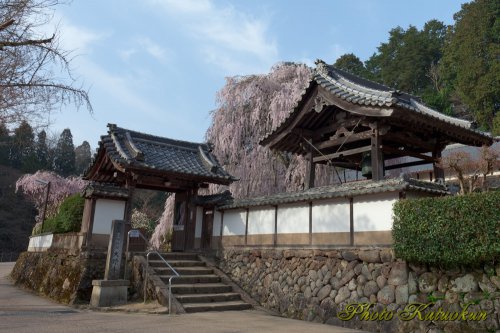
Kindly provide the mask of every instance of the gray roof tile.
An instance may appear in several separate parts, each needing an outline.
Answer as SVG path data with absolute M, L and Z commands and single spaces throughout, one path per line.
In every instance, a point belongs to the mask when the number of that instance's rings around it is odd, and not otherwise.
M 245 199 L 229 199 L 218 209 L 234 209 L 260 206 L 264 206 L 302 202 L 307 202 L 313 200 L 318 200 L 357 196 L 384 192 L 399 191 L 404 191 L 408 190 L 422 192 L 430 193 L 438 195 L 447 195 L 449 193 L 445 185 L 413 179 L 403 175 L 402 177 L 377 181 L 368 180 L 321 187 L 317 187 L 297 192 L 285 193 L 280 193 L 272 195 Z

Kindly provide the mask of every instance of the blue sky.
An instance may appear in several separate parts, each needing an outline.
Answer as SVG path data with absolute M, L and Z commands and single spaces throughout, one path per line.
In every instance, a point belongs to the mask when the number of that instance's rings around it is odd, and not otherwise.
M 464 1 L 442 0 L 401 1 L 385 0 L 336 1 L 330 0 L 304 1 L 293 0 L 243 1 L 187 0 L 86 0 L 57 8 L 54 18 L 61 31 L 61 43 L 65 48 L 73 50 L 73 72 L 88 89 L 95 113 L 91 115 L 84 109 L 77 110 L 69 106 L 51 115 L 52 130 L 58 132 L 69 126 L 73 134 L 75 146 L 86 140 L 96 149 L 99 136 L 107 133 L 106 123 L 115 123 L 119 126 L 166 137 L 191 141 L 203 141 L 205 132 L 210 123 L 210 111 L 216 108 L 216 92 L 225 84 L 225 77 L 268 72 L 272 65 L 280 61 L 294 61 L 311 65 L 318 58 L 333 63 L 341 54 L 353 52 L 364 61 L 372 55 L 380 43 L 387 41 L 389 30 L 397 26 L 407 28 L 410 24 L 421 28 L 426 21 L 436 18 L 450 25 L 453 21 L 453 14 L 459 10 Z

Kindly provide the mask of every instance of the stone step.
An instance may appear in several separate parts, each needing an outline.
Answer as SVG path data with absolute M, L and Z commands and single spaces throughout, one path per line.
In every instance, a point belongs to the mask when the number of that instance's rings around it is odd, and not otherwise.
M 198 267 L 194 266 L 196 267 L 178 267 L 174 269 L 182 276 L 204 275 L 208 275 L 213 274 L 213 270 L 212 268 L 202 267 Z M 155 272 L 160 275 L 172 275 L 172 270 L 169 268 L 165 266 L 161 267 L 160 266 L 158 267 L 154 267 Z
M 241 300 L 240 294 L 232 292 L 226 293 L 214 293 L 200 294 L 196 294 L 176 295 L 176 299 L 182 304 L 189 303 L 204 303 L 219 302 L 223 302 Z
M 199 283 L 195 284 L 172 284 L 172 294 L 196 294 L 217 293 L 226 293 L 232 291 L 232 287 L 221 283 Z
M 160 253 L 167 261 L 174 260 L 199 260 L 198 255 L 195 253 L 172 252 L 171 252 L 168 252 L 164 253 Z M 149 258 L 157 257 L 152 254 Z
M 215 311 L 221 311 L 240 310 L 244 310 L 252 308 L 251 305 L 242 301 L 229 301 L 225 302 L 201 303 L 193 303 L 183 304 L 184 309 L 188 313 L 198 312 Z
M 202 267 L 206 265 L 204 262 L 196 260 L 167 260 L 170 265 L 175 268 L 178 267 Z M 167 267 L 165 263 L 161 260 L 150 260 L 149 264 L 153 267 Z
M 215 275 L 194 275 L 190 276 L 184 275 L 180 275 L 182 276 L 174 277 L 172 280 L 172 285 L 177 284 L 185 284 L 208 283 L 216 283 L 220 282 L 221 278 Z M 173 275 L 160 275 L 160 277 L 163 281 L 164 283 L 168 284 L 169 278 Z

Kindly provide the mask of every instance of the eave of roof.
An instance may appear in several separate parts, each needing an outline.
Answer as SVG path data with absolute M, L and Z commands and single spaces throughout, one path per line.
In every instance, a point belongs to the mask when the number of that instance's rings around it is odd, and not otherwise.
M 279 193 L 274 195 L 243 199 L 235 199 L 222 205 L 218 209 L 223 210 L 244 208 L 260 206 L 271 206 L 281 204 L 287 204 L 305 202 L 309 202 L 313 200 L 319 200 L 339 198 L 347 198 L 357 196 L 387 192 L 402 191 L 410 191 L 423 192 L 438 195 L 446 195 L 450 194 L 445 185 L 417 180 L 405 176 L 397 178 L 386 179 L 379 181 L 366 180 L 336 185 L 317 187 L 302 191 L 287 193 Z
M 99 164 L 107 157 L 117 170 L 122 171 L 141 171 L 153 174 L 166 174 L 181 178 L 185 177 L 201 182 L 208 182 L 227 185 L 237 179 L 225 171 L 211 152 L 210 144 L 203 143 L 196 143 L 165 138 L 120 128 L 113 124 L 108 124 L 108 134 L 101 137 L 96 158 L 86 172 L 84 178 L 91 179 L 99 172 Z
M 408 117 L 408 110 L 414 116 L 424 122 L 430 124 L 435 127 L 443 126 L 447 126 L 453 130 L 460 131 L 461 135 L 466 135 L 483 144 L 491 144 L 494 140 L 491 134 L 483 132 L 473 128 L 471 122 L 448 116 L 443 114 L 424 105 L 418 97 L 405 93 L 397 91 L 378 83 L 370 81 L 338 69 L 318 59 L 316 68 L 308 85 L 303 91 L 297 103 L 286 118 L 276 127 L 266 134 L 260 141 L 260 145 L 268 145 L 282 132 L 286 129 L 299 114 L 304 103 L 304 99 L 316 86 L 320 86 L 337 98 L 356 105 L 383 108 L 390 108 L 396 110 L 391 116 L 403 118 Z

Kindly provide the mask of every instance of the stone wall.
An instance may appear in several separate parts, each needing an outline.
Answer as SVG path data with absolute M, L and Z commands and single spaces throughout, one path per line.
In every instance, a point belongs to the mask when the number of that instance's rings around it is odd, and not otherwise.
M 45 252 L 25 252 L 21 253 L 11 274 L 16 284 L 51 298 L 59 302 L 70 304 L 77 303 L 88 303 L 92 292 L 92 279 L 103 279 L 106 257 L 106 253 L 96 253 L 84 252 L 77 254 L 71 254 L 67 251 L 49 251 Z
M 445 270 L 440 268 L 410 264 L 395 259 L 391 248 L 349 249 L 329 250 L 275 249 L 227 249 L 221 252 L 218 266 L 264 307 L 278 312 L 287 317 L 366 330 L 372 332 L 493 332 L 499 329 L 500 298 L 500 265 L 485 265 L 479 268 Z M 461 313 L 465 304 L 470 304 L 467 308 L 468 313 L 486 313 L 486 319 L 478 321 L 466 320 L 425 320 L 425 314 L 439 314 L 439 310 L 450 313 Z M 345 316 L 350 310 L 359 311 L 351 320 L 343 321 L 337 317 L 344 311 Z M 415 317 L 410 320 L 401 320 L 398 315 L 405 309 Z M 432 304 L 426 309 L 406 307 L 410 303 Z M 373 304 L 363 311 L 359 306 L 345 307 L 353 303 Z M 363 320 L 385 314 L 386 320 Z

